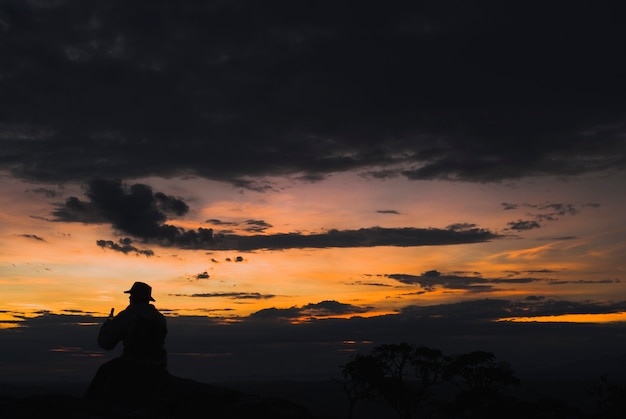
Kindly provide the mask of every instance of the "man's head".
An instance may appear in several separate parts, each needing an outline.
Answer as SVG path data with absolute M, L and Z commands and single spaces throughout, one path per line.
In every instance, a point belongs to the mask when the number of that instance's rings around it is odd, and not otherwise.
M 148 284 L 141 282 L 135 282 L 132 286 L 130 290 L 129 290 L 123 292 L 130 294 L 130 298 L 135 301 L 144 302 L 155 301 L 151 294 L 151 288 Z

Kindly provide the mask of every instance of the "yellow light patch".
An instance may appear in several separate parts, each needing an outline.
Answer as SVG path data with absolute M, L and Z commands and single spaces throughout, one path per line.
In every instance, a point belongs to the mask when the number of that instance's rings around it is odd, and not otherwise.
M 508 321 L 511 322 L 547 322 L 556 323 L 560 322 L 577 323 L 600 323 L 619 322 L 626 321 L 626 312 L 620 312 L 616 313 L 586 314 L 571 314 L 548 316 L 520 317 L 501 318 L 496 321 L 501 322 Z

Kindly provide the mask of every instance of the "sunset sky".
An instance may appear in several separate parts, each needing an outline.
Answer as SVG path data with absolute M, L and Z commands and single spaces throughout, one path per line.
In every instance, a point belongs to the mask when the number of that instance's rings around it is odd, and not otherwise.
M 30 355 L 17 355 L 28 336 L 42 339 L 40 350 L 103 358 L 95 344 L 96 326 L 113 306 L 118 313 L 129 303 L 124 293 L 137 280 L 151 284 L 157 307 L 170 318 L 171 354 L 211 353 L 237 360 L 232 350 L 201 339 L 207 325 L 244 334 L 269 329 L 302 334 L 297 343 L 319 342 L 320 330 L 333 324 L 333 351 L 351 352 L 345 345 L 383 343 L 384 338 L 420 343 L 412 322 L 445 321 L 452 330 L 470 319 L 493 325 L 529 322 L 595 322 L 598 329 L 626 318 L 626 225 L 623 218 L 626 205 L 626 33 L 621 12 L 598 2 L 574 2 L 558 7 L 545 2 L 387 1 L 161 1 L 7 0 L 0 3 L 0 341 L 5 345 L 0 365 L 9 374 Z M 41 324 L 49 324 L 61 336 L 76 336 L 93 347 L 50 342 L 41 337 Z M 413 325 L 385 335 L 401 319 Z

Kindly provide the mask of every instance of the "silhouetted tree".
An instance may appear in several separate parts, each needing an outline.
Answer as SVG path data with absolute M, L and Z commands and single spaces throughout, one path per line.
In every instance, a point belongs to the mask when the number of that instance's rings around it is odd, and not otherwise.
M 622 384 L 613 383 L 608 381 L 608 376 L 605 372 L 600 378 L 600 382 L 593 386 L 593 393 L 596 399 L 596 403 L 594 415 L 594 419 L 619 419 L 626 417 L 626 387 Z
M 446 412 L 455 417 L 483 418 L 496 417 L 503 414 L 508 417 L 519 417 L 515 415 L 508 415 L 506 409 L 517 404 L 516 400 L 501 394 L 502 390 L 509 386 L 519 384 L 508 363 L 497 361 L 495 355 L 489 352 L 479 351 L 453 356 L 444 356 L 441 350 L 405 343 L 387 344 L 376 347 L 368 355 L 356 354 L 343 368 L 342 373 L 344 378 L 341 382 L 349 399 L 349 417 L 353 418 L 354 408 L 359 400 L 383 400 L 403 419 L 441 417 Z M 437 399 L 435 389 L 440 385 L 447 382 L 460 390 L 453 402 L 447 403 Z
M 374 400 L 377 396 L 377 388 L 384 378 L 383 371 L 379 363 L 373 356 L 369 355 L 356 354 L 342 369 L 343 380 L 337 380 L 342 386 L 349 399 L 349 406 L 348 417 L 352 419 L 357 402 L 363 400 Z
M 458 387 L 462 391 L 457 395 L 455 403 L 457 408 L 463 411 L 471 418 L 478 418 L 497 417 L 498 406 L 502 407 L 504 400 L 500 391 L 511 385 L 519 385 L 520 381 L 514 376 L 511 367 L 507 362 L 497 361 L 493 353 L 482 351 L 475 351 L 470 353 L 455 356 L 450 358 L 445 370 L 445 379 Z
M 383 369 L 385 378 L 378 390 L 381 395 L 398 414 L 403 419 L 410 418 L 419 412 L 421 417 L 429 417 L 431 413 L 433 400 L 432 393 L 433 386 L 440 384 L 443 379 L 444 358 L 440 350 L 428 348 L 423 346 L 415 347 L 407 343 L 381 345 L 372 351 L 372 355 L 376 358 Z
M 352 417 L 357 400 L 378 398 L 386 401 L 388 405 L 394 409 L 401 418 L 408 419 L 419 413 L 419 417 L 428 417 L 432 415 L 433 405 L 432 388 L 443 382 L 445 361 L 441 351 L 421 346 L 416 347 L 406 343 L 382 345 L 373 349 L 370 355 L 357 355 L 343 368 L 344 386 L 350 402 L 350 417 Z

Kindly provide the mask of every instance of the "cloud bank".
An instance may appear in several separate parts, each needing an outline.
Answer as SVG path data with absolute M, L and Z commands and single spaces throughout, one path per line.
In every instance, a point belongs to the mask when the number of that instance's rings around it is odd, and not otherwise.
M 169 367 L 172 374 L 213 382 L 220 379 L 297 378 L 329 379 L 340 375 L 340 365 L 345 364 L 356 351 L 369 351 L 372 347 L 387 343 L 409 342 L 439 349 L 454 355 L 481 349 L 491 351 L 501 359 L 512 363 L 514 370 L 522 376 L 564 379 L 575 377 L 596 380 L 609 367 L 613 374 L 624 374 L 622 356 L 626 349 L 623 339 L 615 339 L 624 333 L 624 323 L 602 324 L 565 324 L 494 322 L 499 318 L 520 315 L 550 315 L 574 313 L 611 313 L 626 310 L 625 303 L 574 302 L 535 296 L 519 300 L 490 299 L 426 306 L 408 306 L 396 314 L 367 318 L 361 317 L 360 307 L 331 300 L 290 308 L 278 308 L 262 310 L 237 322 L 224 323 L 222 317 L 188 316 L 168 316 L 168 339 Z M 0 343 L 3 348 L 0 358 L 5 379 L 30 377 L 39 381 L 56 377 L 79 379 L 85 382 L 91 378 L 100 364 L 116 354 L 105 353 L 96 346 L 97 331 L 104 318 L 93 314 L 78 311 L 61 314 L 42 313 L 20 320 L 22 327 L 5 329 L 0 328 Z M 308 314 L 307 321 L 295 323 L 297 316 Z M 612 342 L 608 346 L 597 342 Z
M 510 277 L 502 278 L 503 277 L 486 278 L 477 273 L 472 276 L 453 274 L 445 274 L 435 270 L 430 270 L 419 275 L 405 274 L 389 274 L 384 276 L 406 285 L 415 285 L 419 286 L 423 293 L 428 292 L 432 292 L 437 289 L 454 290 L 462 290 L 471 293 L 487 293 L 496 291 L 504 287 L 509 288 L 516 284 L 543 283 L 550 285 L 581 284 L 605 284 L 620 283 L 619 279 L 585 280 L 557 280 L 550 278 L 531 276 L 523 276 L 519 277 L 520 272 L 512 272 Z M 544 270 L 526 271 L 526 273 L 535 273 L 547 274 L 554 273 L 554 271 Z
M 53 214 L 55 221 L 93 223 L 107 223 L 121 233 L 131 235 L 147 243 L 193 249 L 249 251 L 263 249 L 328 248 L 390 246 L 427 246 L 478 243 L 498 239 L 500 235 L 468 223 L 456 223 L 442 229 L 434 228 L 394 228 L 372 227 L 353 230 L 330 230 L 320 233 L 303 234 L 298 232 L 286 233 L 241 235 L 237 234 L 214 233 L 214 229 L 200 227 L 195 230 L 185 229 L 166 223 L 169 216 L 182 216 L 190 210 L 184 200 L 153 191 L 151 187 L 143 184 L 126 185 L 119 180 L 96 179 L 88 183 L 85 195 L 90 200 L 84 201 L 76 197 L 69 197 L 64 204 L 59 204 Z M 98 240 L 98 246 L 126 253 L 132 252 L 151 255 L 151 250 L 141 250 L 131 245 L 133 239 L 123 238 L 119 244 L 109 240 Z M 244 223 L 246 232 L 262 232 L 271 227 L 266 221 L 249 219 Z M 212 220 L 213 224 L 221 224 L 218 220 Z
M 626 29 L 615 17 L 624 11 L 617 5 L 578 3 L 517 7 L 506 2 L 482 1 L 467 4 L 450 0 L 427 3 L 359 1 L 320 0 L 302 5 L 279 0 L 223 2 L 204 0 L 189 2 L 104 0 L 96 2 L 72 0 L 45 3 L 7 0 L 0 7 L 1 54 L 0 103 L 0 167 L 17 176 L 42 182 L 76 181 L 94 177 L 135 178 L 149 176 L 195 175 L 261 190 L 272 187 L 259 181 L 264 176 L 293 176 L 309 181 L 322 179 L 330 173 L 356 170 L 375 178 L 398 176 L 416 180 L 440 179 L 473 182 L 492 182 L 534 176 L 573 176 L 602 171 L 624 171 L 626 156 L 624 106 L 626 57 L 621 53 Z

